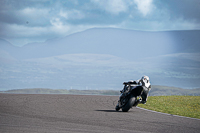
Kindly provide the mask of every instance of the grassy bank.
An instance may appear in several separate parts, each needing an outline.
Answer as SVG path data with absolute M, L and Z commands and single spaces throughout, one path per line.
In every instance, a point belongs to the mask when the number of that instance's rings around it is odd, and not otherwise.
M 144 105 L 140 104 L 137 106 L 144 108 L 160 112 L 176 115 L 190 117 L 195 118 L 199 118 L 200 120 L 200 96 L 152 96 L 148 97 L 148 102 Z

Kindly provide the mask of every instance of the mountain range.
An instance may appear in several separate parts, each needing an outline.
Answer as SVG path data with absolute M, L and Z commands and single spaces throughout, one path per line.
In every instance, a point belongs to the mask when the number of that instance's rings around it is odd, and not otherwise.
M 149 75 L 152 85 L 160 85 L 171 86 L 190 89 L 191 88 L 199 88 L 200 72 L 200 30 L 176 31 L 139 31 L 119 29 L 109 28 L 95 28 L 80 32 L 61 38 L 52 39 L 42 42 L 29 43 L 21 47 L 16 47 L 4 39 L 0 39 L 0 90 L 4 90 L 26 88 L 41 88 L 64 89 L 112 89 L 116 90 L 121 89 L 123 82 L 129 80 L 136 80 L 140 78 L 144 75 Z

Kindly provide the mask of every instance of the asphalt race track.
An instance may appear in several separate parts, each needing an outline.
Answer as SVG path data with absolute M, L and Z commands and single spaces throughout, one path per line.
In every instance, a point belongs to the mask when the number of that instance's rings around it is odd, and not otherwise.
M 137 133 L 146 133 L 150 132 L 155 133 L 200 133 L 200 119 L 192 119 L 183 117 L 179 117 L 171 115 L 167 115 L 144 110 L 137 108 L 132 108 L 129 112 L 125 113 L 120 111 L 116 112 L 114 108 L 117 102 L 118 98 L 117 96 L 99 96 L 91 95 L 93 96 L 85 95 L 53 95 L 49 94 L 45 95 L 41 94 L 34 94 L 30 95 L 26 94 L 0 94 L 0 133 L 42 133 L 64 133 L 68 132 L 79 133 L 112 133 L 110 132 L 119 133 L 128 133 L 132 132 Z

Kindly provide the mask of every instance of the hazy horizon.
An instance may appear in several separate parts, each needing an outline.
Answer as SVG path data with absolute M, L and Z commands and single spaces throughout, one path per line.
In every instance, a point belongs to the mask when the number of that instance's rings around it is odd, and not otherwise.
M 77 31 L 79 32 L 72 33 L 68 35 L 59 37 L 51 38 L 50 38 L 46 40 L 41 41 L 37 41 L 29 42 L 21 46 L 20 46 L 13 44 L 8 40 L 4 38 L 0 38 L 1 39 L 6 41 L 16 47 L 21 47 L 31 44 L 38 43 L 38 44 L 47 42 L 48 41 L 62 39 L 66 37 L 72 36 L 72 35 L 80 33 L 86 31 L 94 29 L 113 29 L 120 30 L 124 31 L 122 30 L 127 31 L 125 30 L 131 31 L 146 32 L 152 33 L 161 32 L 171 32 L 176 31 L 174 32 L 179 31 L 200 31 L 200 29 L 196 29 L 192 30 L 193 29 L 183 30 L 185 29 L 181 30 L 162 30 L 158 31 L 160 30 L 156 31 L 144 30 L 125 29 L 121 28 L 107 27 L 102 27 L 104 28 L 98 27 L 91 27 L 93 28 L 86 29 L 82 31 Z
M 136 80 L 140 78 L 144 75 L 149 75 L 152 85 L 158 85 L 171 86 L 183 88 L 199 88 L 200 70 L 199 71 L 200 65 L 199 55 L 200 57 L 199 46 L 200 39 L 199 37 L 200 31 L 180 31 L 158 32 L 143 32 L 139 31 L 101 28 L 91 29 L 58 39 L 54 39 L 41 43 L 34 43 L 20 47 L 13 47 L 4 42 L 0 50 L 1 58 L 1 69 L 0 88 L 47 88 L 68 89 L 72 88 L 77 89 L 121 89 L 122 82 L 129 80 Z
M 64 1 L 60 0 L 42 0 L 38 1 L 14 0 L 0 0 L 0 89 L 25 88 L 72 88 L 81 89 L 85 88 L 100 89 L 121 89 L 122 82 L 129 80 L 136 80 L 147 74 L 150 77 L 152 84 L 178 87 L 185 88 L 199 88 L 200 72 L 200 62 L 199 58 L 200 54 L 200 13 L 200 2 L 197 0 L 181 0 L 169 0 L 165 1 L 153 0 L 129 0 L 125 1 L 121 0 L 68 0 Z

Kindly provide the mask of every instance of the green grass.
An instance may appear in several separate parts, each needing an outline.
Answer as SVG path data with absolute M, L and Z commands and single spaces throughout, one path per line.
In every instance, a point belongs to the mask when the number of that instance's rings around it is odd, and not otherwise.
M 145 105 L 141 104 L 138 105 L 138 106 L 143 108 L 160 112 L 176 115 L 189 117 L 196 118 L 200 119 L 200 96 L 151 96 L 147 98 L 149 99 Z

